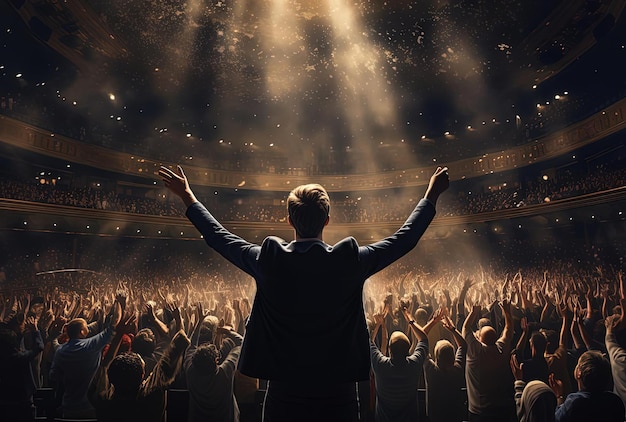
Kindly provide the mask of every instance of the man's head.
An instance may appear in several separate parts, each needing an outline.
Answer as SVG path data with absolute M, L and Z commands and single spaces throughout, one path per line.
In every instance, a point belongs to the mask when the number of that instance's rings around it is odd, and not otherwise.
M 299 186 L 292 190 L 289 195 L 287 201 L 289 220 L 290 224 L 294 227 L 297 237 L 302 238 L 316 238 L 321 234 L 324 227 L 328 222 L 330 207 L 330 202 L 329 197 L 325 189 L 320 184 L 309 184 Z
M 82 318 L 75 318 L 68 322 L 66 328 L 69 339 L 76 339 L 85 338 L 88 334 L 89 330 L 88 329 L 87 322 Z
M 208 343 L 210 344 L 203 344 L 197 348 L 191 358 L 194 369 L 203 375 L 208 375 L 215 374 L 217 370 L 217 367 L 220 355 L 219 351 L 214 344 Z
M 138 331 L 136 335 L 132 341 L 132 345 L 131 347 L 132 351 L 137 353 L 142 356 L 150 356 L 154 352 L 156 345 L 156 338 L 153 332 L 150 328 L 145 328 Z
M 594 351 L 587 351 L 580 356 L 578 363 L 574 370 L 574 376 L 578 383 L 579 391 L 600 392 L 610 389 L 611 381 L 611 369 L 609 361 L 603 357 L 601 353 Z
M 493 327 L 493 324 L 492 324 L 490 319 L 485 317 L 481 317 L 483 318 L 480 318 L 477 324 L 477 326 L 479 330 L 486 326 L 487 326 Z
M 421 326 L 423 327 L 427 323 L 428 319 L 428 312 L 427 310 L 422 308 L 418 308 L 414 313 L 414 318 L 417 323 Z
M 495 345 L 498 338 L 497 334 L 494 328 L 490 326 L 486 325 L 481 328 L 479 332 L 479 341 L 487 345 Z
M 454 366 L 455 360 L 455 350 L 453 346 L 450 341 L 446 340 L 439 340 L 436 344 L 434 349 L 434 353 L 435 361 L 438 367 L 443 368 L 450 368 Z
M 145 363 L 139 354 L 131 352 L 118 355 L 114 358 L 109 367 L 107 373 L 110 382 L 115 388 L 115 394 L 131 394 L 136 393 L 144 377 Z
M 208 343 L 212 343 L 215 337 L 215 334 L 219 325 L 219 320 L 216 316 L 212 315 L 207 315 L 204 319 L 200 328 L 199 343 L 200 344 Z
M 391 335 L 389 339 L 389 349 L 391 353 L 391 357 L 402 358 L 408 356 L 410 347 L 410 341 L 404 333 L 400 331 L 394 331 Z

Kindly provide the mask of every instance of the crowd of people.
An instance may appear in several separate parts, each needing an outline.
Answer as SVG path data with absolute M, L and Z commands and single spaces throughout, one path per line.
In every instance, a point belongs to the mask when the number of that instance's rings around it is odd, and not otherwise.
M 461 190 L 443 199 L 440 205 L 439 214 L 445 216 L 469 215 L 539 204 L 586 194 L 604 191 L 626 185 L 626 169 L 620 159 L 608 164 L 600 165 L 583 175 L 566 169 L 558 172 L 552 177 L 542 179 L 539 175 L 525 182 L 491 189 L 466 191 Z M 0 198 L 5 198 L 102 210 L 155 215 L 183 217 L 184 211 L 177 202 L 137 195 L 132 196 L 96 188 L 71 188 L 64 186 L 3 178 L 0 182 Z M 335 223 L 366 223 L 384 221 L 402 221 L 418 199 L 410 194 L 401 193 L 391 196 L 382 192 L 370 193 L 365 192 L 333 198 L 332 218 Z M 214 214 L 224 221 L 247 221 L 286 222 L 284 205 L 277 198 L 263 199 L 243 199 L 236 197 L 225 199 L 212 195 L 202 198 L 204 203 L 210 204 Z
M 414 396 L 409 406 L 417 406 L 417 387 L 425 389 L 426 405 L 421 411 L 432 421 L 468 420 L 468 411 L 487 420 L 520 420 L 558 420 L 624 420 L 625 381 L 626 328 L 621 309 L 625 305 L 622 273 L 612 268 L 584 267 L 571 262 L 545 267 L 531 267 L 508 273 L 486 268 L 462 271 L 440 268 L 435 274 L 415 265 L 412 256 L 372 277 L 366 285 L 365 311 L 372 338 L 373 373 L 371 385 L 362 385 L 361 420 L 385 420 L 378 407 L 388 407 L 389 412 L 407 404 L 399 397 Z M 259 420 L 258 391 L 263 389 L 263 380 L 250 379 L 234 370 L 254 292 L 252 279 L 211 259 L 209 274 L 189 273 L 179 277 L 172 271 L 141 277 L 137 274 L 109 277 L 100 272 L 65 272 L 39 276 L 37 285 L 14 283 L 2 289 L 1 321 L 2 374 L 15 374 L 0 381 L 3 412 L 32 412 L 32 397 L 37 388 L 53 387 L 57 393 L 58 416 L 109 419 L 109 409 L 132 405 L 134 420 L 161 420 L 165 410 L 164 393 L 169 388 L 189 390 L 189 420 L 203 420 L 210 415 L 218 420 Z M 412 364 L 404 369 L 406 374 L 389 381 L 388 363 L 410 356 Z M 50 251 L 46 265 L 67 263 L 68 256 Z M 129 350 L 139 354 L 142 361 L 126 354 Z M 487 419 L 494 411 L 498 419 Z M 138 268 L 151 267 L 148 262 Z
M 626 304 L 622 263 L 598 256 L 602 253 L 564 244 L 535 250 L 535 254 L 515 242 L 494 249 L 520 255 L 519 267 L 512 260 L 491 258 L 484 267 L 477 256 L 465 258 L 448 242 L 441 240 L 427 243 L 371 277 L 364 287 L 363 311 L 370 338 L 371 377 L 358 383 L 360 421 L 412 420 L 437 421 L 534 421 L 625 420 L 626 326 L 622 309 Z M 33 420 L 33 396 L 43 388 L 52 388 L 55 396 L 45 409 L 52 416 L 104 420 L 164 420 L 195 420 L 258 421 L 266 380 L 243 375 L 236 369 L 257 289 L 253 279 L 212 252 L 183 241 L 130 241 L 107 245 L 107 239 L 89 240 L 53 236 L 30 243 L 15 242 L 2 268 L 0 348 L 3 378 L 0 382 L 0 411 L 14 420 Z M 173 409 L 166 398 L 169 391 L 185 391 L 184 405 Z M 313 331 L 326 310 L 320 301 L 319 310 L 303 327 Z M 320 353 L 332 353 L 333 344 L 320 344 Z M 280 353 L 302 353 L 285 343 Z M 318 394 L 309 386 L 308 394 Z

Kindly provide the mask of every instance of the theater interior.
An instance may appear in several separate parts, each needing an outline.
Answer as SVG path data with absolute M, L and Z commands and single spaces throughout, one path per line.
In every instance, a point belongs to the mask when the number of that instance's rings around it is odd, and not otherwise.
M 28 307 L 69 319 L 80 315 L 92 322 L 117 306 L 119 291 L 141 318 L 161 306 L 159 317 L 172 324 L 178 306 L 190 335 L 194 311 L 206 309 L 242 331 L 257 291 L 255 281 L 211 249 L 185 215 L 185 205 L 163 185 L 158 169 L 182 167 L 196 196 L 229 231 L 257 245 L 270 235 L 293 241 L 295 232 L 288 222 L 286 204 L 289 192 L 299 184 L 320 183 L 330 193 L 330 222 L 324 230 L 324 241 L 331 245 L 350 235 L 362 246 L 394 234 L 422 198 L 435 169 L 447 166 L 451 185 L 436 203 L 437 214 L 415 249 L 365 282 L 363 306 L 368 323 L 397 296 L 400 306 L 459 309 L 457 316 L 478 303 L 491 311 L 507 299 L 524 312 L 531 301 L 536 312 L 555 304 L 552 316 L 559 327 L 561 304 L 575 316 L 585 302 L 606 310 L 623 301 L 626 240 L 626 2 L 622 0 L 179 0 L 6 0 L 0 2 L 0 323 L 30 315 Z M 35 398 L 37 420 L 56 420 L 54 393 L 43 370 Z M 167 422 L 187 421 L 189 392 L 184 385 L 168 390 Z M 267 384 L 258 383 L 249 403 L 239 398 L 243 422 L 259 420 Z M 420 410 L 425 413 L 425 388 L 419 387 Z
M 11 0 L 0 3 L 0 152 L 3 191 L 0 197 L 0 263 L 3 286 L 37 286 L 49 271 L 76 269 L 95 272 L 104 278 L 165 272 L 170 278 L 178 258 L 193 261 L 193 268 L 181 270 L 181 277 L 202 276 L 226 267 L 221 258 L 210 251 L 185 217 L 183 205 L 170 195 L 157 175 L 158 167 L 181 165 L 202 202 L 229 229 L 255 243 L 272 234 L 291 240 L 293 233 L 286 220 L 285 198 L 297 184 L 316 182 L 328 188 L 333 206 L 325 240 L 331 243 L 351 234 L 361 245 L 394 233 L 422 195 L 435 167 L 448 166 L 452 185 L 438 204 L 438 215 L 416 250 L 402 265 L 417 265 L 425 271 L 536 268 L 565 260 L 574 265 L 622 269 L 626 250 L 624 144 L 626 37 L 624 2 L 607 0 L 459 1 L 262 1 L 172 2 Z

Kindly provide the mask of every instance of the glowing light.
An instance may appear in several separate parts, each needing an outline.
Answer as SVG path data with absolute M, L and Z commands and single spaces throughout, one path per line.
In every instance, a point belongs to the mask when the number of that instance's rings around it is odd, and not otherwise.
M 23 76 L 22 73 L 18 73 L 17 75 L 16 73 L 16 78 L 21 78 Z
M 113 93 L 109 93 L 109 98 L 112 102 L 113 101 L 117 98 L 116 97 Z
M 548 175 L 545 175 L 545 173 L 542 177 L 543 180 L 546 181 L 549 179 Z

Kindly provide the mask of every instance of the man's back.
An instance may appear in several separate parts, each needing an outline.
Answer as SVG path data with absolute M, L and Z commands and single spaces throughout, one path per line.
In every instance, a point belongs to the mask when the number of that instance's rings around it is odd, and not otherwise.
M 55 354 L 51 370 L 51 378 L 62 384 L 64 393 L 62 401 L 62 405 L 64 414 L 72 415 L 74 411 L 80 412 L 93 410 L 87 396 L 87 391 L 92 378 L 98 369 L 102 350 L 111 338 L 112 332 L 110 328 L 106 329 L 93 337 L 72 339 L 58 348 Z
M 195 363 L 193 357 L 197 349 L 196 345 L 192 344 L 187 350 L 184 364 L 190 397 L 189 408 L 189 421 L 222 421 L 239 422 L 239 409 L 234 394 L 234 376 L 237 363 L 240 354 L 242 338 L 239 334 L 232 332 L 220 352 L 226 354 L 225 359 L 211 371 L 204 370 Z
M 624 406 L 618 395 L 608 391 L 593 393 L 583 391 L 579 391 L 568 395 L 563 405 L 558 407 L 555 413 L 556 422 L 584 422 L 591 421 L 614 422 L 624 422 Z
M 513 382 L 509 368 L 510 349 L 499 342 L 495 345 L 486 346 L 474 338 L 472 333 L 466 337 L 468 348 L 466 364 L 466 377 L 469 407 L 470 412 L 478 414 L 488 408 L 512 405 L 513 389 Z
M 418 417 L 418 398 L 417 393 L 419 381 L 422 375 L 423 364 L 428 352 L 428 341 L 420 341 L 412 355 L 395 359 L 384 356 L 372 342 L 370 346 L 372 361 L 372 367 L 375 377 L 377 398 L 375 416 L 377 422 L 386 422 L 415 421 Z
M 240 367 L 243 373 L 261 378 L 280 380 L 315 378 L 324 380 L 351 381 L 369 378 L 369 338 L 362 304 L 363 270 L 359 265 L 358 246 L 354 239 L 348 238 L 333 247 L 317 240 L 281 243 L 275 238 L 269 238 L 264 241 L 258 260 L 260 273 L 257 277 L 257 293 L 253 310 L 248 323 Z M 334 357 L 349 354 L 350 360 L 331 359 L 324 357 L 331 345 Z

